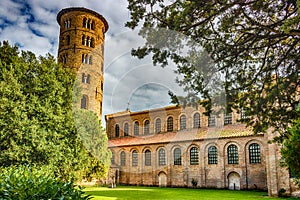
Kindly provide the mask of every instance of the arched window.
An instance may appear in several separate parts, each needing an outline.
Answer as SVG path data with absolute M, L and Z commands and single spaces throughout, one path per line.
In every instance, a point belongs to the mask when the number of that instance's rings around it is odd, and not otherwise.
M 70 45 L 70 36 L 68 34 L 66 37 L 66 41 L 67 45 Z
M 92 20 L 88 19 L 87 26 L 90 30 L 91 28 L 91 21 Z
M 180 148 L 176 148 L 174 151 L 174 165 L 181 165 L 181 152 Z
M 94 30 L 95 28 L 95 22 L 96 21 L 92 20 L 92 24 L 91 29 Z
M 89 48 L 91 45 L 91 40 L 89 36 L 87 38 L 87 42 L 86 44 Z
M 155 133 L 157 133 L 161 132 L 161 120 L 159 117 L 157 120 L 156 118 L 155 125 Z
M 88 74 L 87 77 L 86 83 L 90 84 L 90 74 Z
M 210 146 L 208 149 L 208 164 L 217 164 L 218 162 L 218 155 L 217 148 L 214 146 Z
M 134 124 L 134 135 L 139 135 L 139 123 L 137 120 Z
M 151 151 L 150 150 L 146 150 L 145 153 L 145 166 L 151 166 Z
M 196 147 L 192 147 L 190 150 L 190 165 L 198 165 L 199 163 L 199 159 L 198 148 Z
M 165 150 L 161 148 L 158 153 L 158 158 L 159 166 L 163 166 L 166 165 L 166 155 Z
M 184 115 L 183 114 L 180 118 L 180 130 L 182 130 L 186 129 L 186 116 Z
M 82 45 L 86 45 L 85 44 L 86 38 L 85 40 L 85 35 L 83 35 L 82 38 Z
M 87 26 L 87 19 L 85 17 L 83 20 L 83 28 L 86 28 Z
M 167 130 L 168 132 L 173 131 L 173 117 L 168 117 L 167 122 Z
M 110 152 L 112 153 L 111 160 L 111 164 L 115 164 L 115 155 L 113 151 Z
M 136 150 L 135 149 L 132 153 L 132 166 L 138 166 L 138 154 Z
M 85 59 L 83 60 L 85 60 L 85 64 L 88 64 L 89 58 L 88 60 L 88 55 L 85 55 Z
M 91 38 L 91 47 L 95 48 L 93 47 L 95 47 L 95 42 L 94 38 Z
M 87 109 L 87 104 L 88 100 L 86 95 L 84 95 L 81 100 L 81 109 Z
M 124 151 L 122 151 L 120 155 L 120 164 L 121 166 L 125 166 L 126 164 L 126 155 Z
M 124 136 L 128 136 L 129 134 L 129 127 L 128 123 L 125 123 L 124 126 Z
M 89 56 L 89 59 L 88 64 L 92 65 L 92 56 L 93 55 Z
M 193 117 L 193 127 L 196 128 L 200 128 L 200 114 L 199 113 L 195 113 Z
M 150 127 L 150 121 L 148 120 L 147 119 L 144 123 L 144 133 L 145 135 L 150 133 L 150 129 L 149 131 Z
M 249 154 L 250 164 L 261 163 L 260 147 L 260 145 L 256 143 L 252 143 L 249 147 Z
M 116 124 L 115 127 L 115 137 L 119 137 L 120 135 L 120 128 L 118 124 Z
M 82 83 L 85 83 L 86 79 L 85 73 L 83 73 L 82 76 Z
M 232 145 L 229 145 L 227 150 L 228 156 L 228 164 L 238 164 L 239 159 L 238 152 L 238 147 L 236 145 L 230 144 Z

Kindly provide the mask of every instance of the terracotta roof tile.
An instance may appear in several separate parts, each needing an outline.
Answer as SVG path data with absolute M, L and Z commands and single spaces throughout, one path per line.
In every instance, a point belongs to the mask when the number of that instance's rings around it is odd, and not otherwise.
M 223 127 L 218 128 L 214 127 L 195 129 L 173 132 L 157 133 L 159 134 L 136 136 L 132 137 L 114 138 L 109 140 L 109 147 L 120 146 L 125 146 L 142 145 L 151 144 L 168 143 L 173 142 L 188 141 L 208 139 L 222 138 L 241 137 L 254 135 L 250 128 L 248 128 L 241 124 L 242 125 L 227 125 Z

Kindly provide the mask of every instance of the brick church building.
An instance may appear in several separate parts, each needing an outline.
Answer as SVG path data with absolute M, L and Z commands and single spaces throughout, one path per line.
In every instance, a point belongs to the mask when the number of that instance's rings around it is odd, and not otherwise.
M 247 189 L 269 190 L 269 195 L 276 196 L 282 188 L 289 194 L 297 190 L 287 169 L 280 166 L 280 147 L 276 144 L 269 144 L 270 136 L 266 134 L 253 134 L 251 129 L 240 123 L 239 119 L 246 117 L 243 111 L 208 117 L 203 114 L 204 108 L 200 107 L 197 109 L 193 107 L 170 106 L 162 108 L 137 112 L 124 111 L 105 116 L 107 132 L 109 139 L 109 147 L 112 152 L 112 163 L 109 177 L 121 184 L 138 185 L 180 187 L 225 188 L 234 190 Z

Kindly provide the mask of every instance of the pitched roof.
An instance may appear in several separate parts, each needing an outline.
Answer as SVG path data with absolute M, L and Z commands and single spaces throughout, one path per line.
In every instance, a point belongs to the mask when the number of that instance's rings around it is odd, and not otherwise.
M 240 137 L 250 136 L 254 136 L 253 131 L 249 128 L 242 124 L 238 125 L 227 125 L 219 128 L 217 127 L 208 127 L 197 129 L 192 129 L 181 131 L 160 133 L 152 135 L 132 136 L 133 137 L 114 138 L 109 140 L 109 147 L 122 146 L 133 146 L 151 144 L 155 144 L 175 142 L 190 141 L 209 139 L 225 138 Z

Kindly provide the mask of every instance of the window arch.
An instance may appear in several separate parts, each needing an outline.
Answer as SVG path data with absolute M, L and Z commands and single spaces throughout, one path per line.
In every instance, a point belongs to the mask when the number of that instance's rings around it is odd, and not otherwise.
M 217 164 L 218 162 L 218 155 L 217 148 L 214 146 L 210 146 L 208 149 L 208 164 Z
M 199 113 L 195 113 L 193 117 L 193 128 L 200 128 L 200 114 Z
M 123 150 L 120 154 L 120 164 L 121 166 L 125 166 L 126 164 L 126 155 L 124 151 Z
M 132 166 L 138 166 L 138 153 L 135 149 L 132 153 Z
M 139 123 L 137 120 L 134 124 L 134 135 L 139 135 Z
M 156 118 L 155 125 L 155 133 L 157 133 L 161 132 L 161 120 L 159 117 L 157 120 Z
M 87 109 L 88 97 L 85 95 L 84 94 L 81 100 L 81 109 Z
M 190 165 L 198 165 L 199 163 L 199 157 L 198 148 L 196 147 L 192 147 L 190 150 Z
M 124 136 L 129 136 L 129 127 L 128 123 L 125 123 L 124 126 Z
M 83 28 L 86 28 L 87 26 L 87 18 L 84 18 L 83 21 Z
M 112 153 L 111 160 L 111 164 L 115 164 L 115 154 L 112 150 L 111 153 Z
M 181 160 L 182 162 L 181 157 L 181 149 L 180 148 L 176 148 L 175 150 L 174 148 L 174 165 L 181 165 Z
M 183 114 L 180 118 L 180 130 L 182 130 L 186 129 L 186 116 L 184 115 Z
M 173 131 L 173 117 L 169 116 L 171 117 L 168 117 L 167 122 L 167 130 L 168 132 Z
M 238 152 L 238 147 L 236 145 L 232 144 L 230 145 L 229 145 L 227 149 L 228 157 L 228 164 L 238 164 L 239 159 Z
M 150 121 L 148 120 L 147 119 L 144 123 L 144 134 L 149 134 L 150 132 Z
M 260 147 L 260 145 L 256 143 L 252 143 L 249 147 L 249 154 L 250 164 L 261 163 Z
M 165 149 L 161 148 L 160 150 L 159 148 L 158 155 L 158 160 L 159 166 L 163 166 L 166 165 L 166 156 Z
M 120 135 L 120 128 L 118 124 L 116 124 L 115 127 L 115 137 L 119 137 Z
M 145 166 L 151 166 L 151 151 L 147 149 L 145 152 Z

